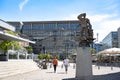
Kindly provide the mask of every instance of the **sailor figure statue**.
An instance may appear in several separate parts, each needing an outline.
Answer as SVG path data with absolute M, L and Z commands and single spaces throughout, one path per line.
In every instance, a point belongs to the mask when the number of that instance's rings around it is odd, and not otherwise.
M 86 19 L 86 13 L 83 13 L 78 16 L 79 21 L 79 25 L 80 31 L 78 32 L 80 32 L 78 37 L 77 38 L 78 42 L 79 40 L 79 47 L 77 47 L 76 52 L 77 52 L 76 61 L 76 80 L 93 80 L 92 77 L 92 59 L 90 51 L 90 44 L 93 43 L 94 38 L 93 37 L 93 31 L 91 23 L 90 25 L 90 21 L 87 17 Z
M 93 36 L 93 31 L 91 23 L 90 25 L 90 21 L 87 17 L 86 19 L 86 13 L 83 13 L 78 16 L 78 17 L 80 24 L 79 22 L 80 31 L 79 42 L 80 40 L 79 46 L 82 47 L 90 47 L 90 43 L 92 43 L 94 39 Z

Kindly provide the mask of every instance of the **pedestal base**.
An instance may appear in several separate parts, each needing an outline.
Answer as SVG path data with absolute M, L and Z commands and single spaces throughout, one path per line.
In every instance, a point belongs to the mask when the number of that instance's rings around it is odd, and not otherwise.
M 90 47 L 80 47 L 78 48 L 77 49 L 77 55 L 76 59 L 77 57 L 76 62 L 76 80 L 92 80 L 92 60 L 90 51 Z

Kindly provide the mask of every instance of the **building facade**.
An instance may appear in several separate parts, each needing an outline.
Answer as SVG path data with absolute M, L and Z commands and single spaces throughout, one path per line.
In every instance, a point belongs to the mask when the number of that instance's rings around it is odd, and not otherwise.
M 78 45 L 78 42 L 75 41 L 77 35 L 78 37 L 80 29 L 80 28 L 78 27 L 79 21 L 75 20 L 70 21 L 28 21 L 22 23 L 24 24 L 20 24 L 20 22 L 9 22 L 10 24 L 15 26 L 16 27 L 16 31 L 19 32 L 20 32 L 28 36 L 29 36 L 30 41 L 31 40 L 36 41 L 36 44 L 34 45 L 32 45 L 34 53 L 36 54 L 43 53 L 50 53 L 54 55 L 55 54 L 59 54 L 57 55 L 63 54 L 68 55 L 74 52 L 71 52 L 75 50 Z
M 112 32 L 110 32 L 102 41 L 103 47 L 104 49 L 116 47 L 118 48 L 118 32 L 116 31 Z
M 29 43 L 34 44 L 35 44 L 35 42 L 30 40 L 26 38 L 21 36 L 23 34 L 20 35 L 15 32 L 15 27 L 14 26 L 7 23 L 7 22 L 0 19 L 0 44 L 3 44 L 0 46 L 1 48 L 0 49 L 0 61 L 5 61 L 9 59 L 20 59 L 21 55 L 23 60 L 23 56 L 25 60 L 26 59 L 27 59 L 28 54 L 26 49 L 24 47 L 30 46 L 29 45 Z M 17 42 L 19 43 L 15 43 L 17 44 L 15 45 L 9 46 L 9 47 L 5 45 L 11 42 L 12 41 Z M 23 46 L 19 49 L 19 50 L 14 48 L 17 46 L 16 45 L 17 45 Z M 3 45 L 5 47 L 2 48 Z
M 120 26 L 118 29 L 118 46 L 120 49 Z
M 93 48 L 95 49 L 96 53 L 97 53 L 103 50 L 103 45 L 100 43 L 93 43 Z

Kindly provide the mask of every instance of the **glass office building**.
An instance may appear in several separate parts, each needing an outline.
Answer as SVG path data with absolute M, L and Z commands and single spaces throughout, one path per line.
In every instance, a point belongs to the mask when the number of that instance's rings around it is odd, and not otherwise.
M 16 27 L 16 31 L 19 32 L 20 32 L 28 36 L 30 40 L 32 40 L 36 41 L 36 44 L 31 46 L 33 47 L 33 49 L 35 54 L 44 53 L 50 53 L 54 55 L 58 54 L 59 55 L 61 54 L 68 55 L 73 53 L 75 49 L 78 45 L 79 44 L 75 41 L 76 37 L 77 36 L 79 35 L 80 27 L 78 27 L 79 21 L 75 20 L 71 20 L 73 21 L 29 21 L 23 22 L 23 25 L 20 24 L 20 22 L 8 22 L 11 24 L 15 26 Z
M 120 26 L 117 31 L 118 31 L 118 46 L 120 49 Z
M 115 32 L 111 32 L 102 40 L 102 44 L 105 45 L 103 47 L 104 49 L 109 48 L 117 47 L 118 49 L 118 32 L 116 30 Z

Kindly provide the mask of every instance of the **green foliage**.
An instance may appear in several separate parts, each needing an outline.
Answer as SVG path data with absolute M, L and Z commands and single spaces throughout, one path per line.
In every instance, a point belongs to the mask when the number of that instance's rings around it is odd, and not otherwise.
M 28 52 L 29 53 L 33 52 L 33 50 L 31 46 L 26 46 L 28 47 L 25 47 Z
M 97 57 L 98 60 L 101 61 L 103 57 L 103 54 L 98 54 Z
M 90 49 L 91 53 L 91 54 L 95 54 L 96 52 L 97 51 L 93 48 Z
M 14 50 L 17 50 L 21 48 L 21 44 L 20 46 L 19 42 L 15 41 L 5 40 L 1 42 L 0 43 L 0 49 L 4 51 L 4 55 L 6 53 L 8 49 L 12 49 L 14 46 Z
M 43 54 L 39 54 L 38 57 L 38 59 L 43 59 Z
M 70 54 L 67 58 L 71 60 L 72 58 Z
M 39 54 L 38 57 L 38 59 L 51 59 L 53 56 L 49 54 Z
M 4 53 L 5 55 L 8 49 L 12 49 L 14 46 L 14 50 L 17 50 L 21 48 L 21 44 L 20 46 L 19 42 L 15 41 L 5 40 L 1 42 L 0 43 L 0 49 L 4 51 Z M 6 30 L 5 31 L 6 33 L 16 36 L 18 36 L 18 34 L 12 31 Z
M 12 46 L 14 46 L 14 50 L 18 50 L 22 48 L 22 47 L 18 41 L 11 41 Z
M 6 30 L 5 31 L 6 33 L 16 36 L 18 36 L 18 34 L 12 31 Z
M 59 59 L 59 55 L 54 56 L 58 59 Z
M 47 53 L 47 57 L 48 59 L 52 59 L 54 57 L 52 55 L 48 54 Z
M 114 60 L 114 58 L 112 59 L 113 56 L 104 56 L 103 54 L 99 54 L 98 56 L 97 54 L 97 58 L 99 62 L 108 63 L 112 60 Z

